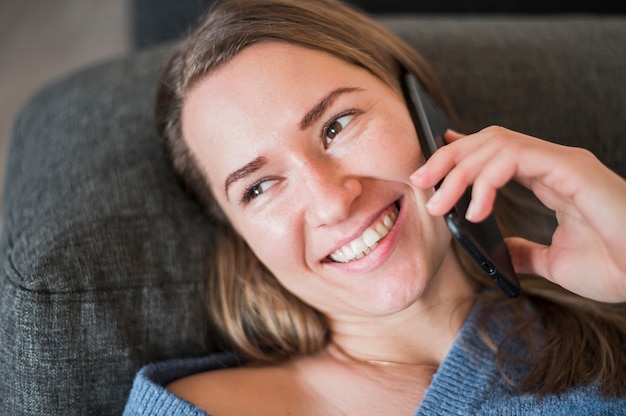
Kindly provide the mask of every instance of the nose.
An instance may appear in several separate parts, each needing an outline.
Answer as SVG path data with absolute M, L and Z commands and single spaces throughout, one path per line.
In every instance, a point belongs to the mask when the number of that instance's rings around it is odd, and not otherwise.
M 340 167 L 332 163 L 323 163 L 321 164 L 310 164 L 303 172 L 304 190 L 306 195 L 302 195 L 303 200 L 306 201 L 306 220 L 309 225 L 316 228 L 322 226 L 335 224 L 340 222 L 348 217 L 353 203 L 362 193 L 362 185 L 360 180 L 355 176 L 343 173 Z

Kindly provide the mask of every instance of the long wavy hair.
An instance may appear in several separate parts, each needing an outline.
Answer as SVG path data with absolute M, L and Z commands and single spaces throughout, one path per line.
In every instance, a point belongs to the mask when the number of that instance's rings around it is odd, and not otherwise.
M 208 183 L 182 136 L 181 113 L 185 97 L 198 81 L 230 60 L 246 47 L 262 41 L 279 41 L 319 50 L 367 70 L 400 93 L 398 81 L 401 71 L 405 69 L 415 74 L 442 108 L 453 116 L 451 107 L 433 70 L 425 59 L 398 37 L 362 12 L 335 0 L 231 0 L 218 3 L 201 18 L 193 31 L 178 44 L 162 75 L 156 103 L 157 126 L 166 155 L 181 183 L 220 226 L 215 251 L 209 254 L 214 266 L 209 281 L 208 303 L 212 318 L 235 349 L 247 358 L 269 362 L 318 351 L 328 342 L 328 326 L 324 316 L 284 289 L 256 257 L 228 222 L 213 196 Z M 498 292 L 480 290 L 492 284 L 461 250 L 456 249 L 469 277 L 477 286 L 477 297 L 482 298 L 484 339 L 497 352 L 500 361 L 511 358 L 504 352 L 506 340 L 518 335 L 526 338 L 533 368 L 518 388 L 542 394 L 563 392 L 578 384 L 600 381 L 604 395 L 613 395 L 626 393 L 626 315 L 622 306 L 605 304 L 584 299 L 535 276 L 520 276 L 523 292 L 519 299 L 511 301 Z M 548 243 L 554 224 L 554 217 L 526 191 L 520 187 L 510 186 L 500 192 L 495 209 L 496 217 L 505 235 L 519 235 Z M 518 326 L 498 346 L 490 340 L 487 331 L 487 321 L 498 318 L 491 312 L 504 305 L 511 310 Z M 541 343 L 534 342 L 532 329 L 538 322 L 545 330 L 545 340 Z M 535 314 L 528 314 L 525 299 L 534 305 Z M 525 219 L 533 218 L 533 227 Z

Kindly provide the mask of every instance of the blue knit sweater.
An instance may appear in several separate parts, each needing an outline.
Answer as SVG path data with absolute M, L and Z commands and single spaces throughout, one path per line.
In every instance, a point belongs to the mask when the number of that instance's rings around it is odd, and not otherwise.
M 480 339 L 477 323 L 479 319 L 479 308 L 475 306 L 425 393 L 422 403 L 415 411 L 415 415 L 563 415 L 571 416 L 576 415 L 626 415 L 626 398 L 604 399 L 595 385 L 580 386 L 563 395 L 548 395 L 539 400 L 536 396 L 519 392 L 504 380 L 498 370 L 494 353 Z M 176 379 L 195 373 L 240 365 L 237 355 L 229 353 L 222 353 L 200 358 L 175 360 L 147 365 L 137 374 L 123 416 L 140 415 L 184 415 L 207 416 L 206 412 L 168 392 L 163 386 Z M 507 351 L 521 360 L 503 362 L 506 374 L 515 381 L 520 381 L 528 371 L 527 367 L 520 363 L 526 356 L 527 347 L 521 339 L 507 342 Z M 505 314 L 499 314 L 503 319 L 496 324 L 490 324 L 488 332 L 497 343 L 514 324 Z

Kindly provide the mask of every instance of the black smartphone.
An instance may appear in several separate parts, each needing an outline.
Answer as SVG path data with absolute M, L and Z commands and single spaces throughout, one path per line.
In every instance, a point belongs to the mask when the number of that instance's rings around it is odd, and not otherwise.
M 498 226 L 492 213 L 481 223 L 474 223 L 465 219 L 465 214 L 471 198 L 471 187 L 468 188 L 453 209 L 444 216 L 446 223 L 452 234 L 460 244 L 482 269 L 509 298 L 514 298 L 520 295 L 520 285 Z M 410 73 L 404 73 L 401 82 L 403 91 L 420 143 L 424 155 L 427 160 L 438 148 L 445 145 L 444 134 L 452 125 L 446 116 L 427 93 L 414 75 Z

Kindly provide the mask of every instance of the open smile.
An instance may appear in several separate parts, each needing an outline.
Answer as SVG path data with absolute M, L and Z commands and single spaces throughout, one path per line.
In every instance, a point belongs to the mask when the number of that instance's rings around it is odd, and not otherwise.
M 377 246 L 379 241 L 385 237 L 393 227 L 397 219 L 399 208 L 395 202 L 377 218 L 361 235 L 345 245 L 341 247 L 329 255 L 330 260 L 339 263 L 347 263 L 354 260 L 360 259 L 368 254 Z

